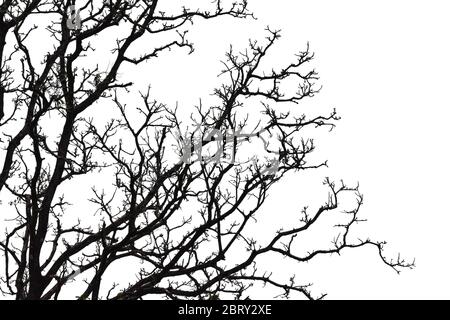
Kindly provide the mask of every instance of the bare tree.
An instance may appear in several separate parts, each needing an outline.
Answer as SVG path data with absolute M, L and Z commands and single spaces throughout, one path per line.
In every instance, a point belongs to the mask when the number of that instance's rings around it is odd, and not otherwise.
M 375 247 L 382 262 L 397 271 L 414 266 L 400 258 L 391 261 L 383 255 L 383 242 L 351 239 L 350 231 L 360 220 L 358 213 L 363 199 L 357 188 L 324 180 L 330 192 L 327 201 L 316 211 L 303 210 L 299 215 L 298 224 L 278 231 L 265 242 L 257 241 L 246 231 L 267 199 L 269 189 L 289 172 L 323 167 L 327 163 L 310 163 L 308 157 L 315 148 L 313 140 L 305 137 L 307 129 L 332 129 L 339 118 L 334 110 L 328 115 L 310 116 L 277 110 L 277 105 L 284 103 L 296 104 L 318 92 L 316 87 L 317 73 L 308 66 L 313 57 L 308 48 L 297 54 L 293 62 L 264 72 L 263 61 L 280 36 L 278 31 L 267 30 L 267 37 L 263 42 L 250 41 L 247 51 L 235 52 L 232 47 L 227 54 L 223 72 L 224 84 L 214 92 L 218 104 L 207 107 L 200 105 L 195 108 L 190 119 L 182 121 L 176 109 L 151 99 L 150 91 L 141 93 L 139 106 L 129 108 L 121 101 L 132 86 L 132 82 L 123 82 L 119 72 L 124 65 L 139 65 L 175 47 L 194 51 L 185 31 L 198 19 L 217 19 L 221 17 L 252 18 L 245 1 L 228 3 L 217 0 L 203 8 L 182 8 L 177 12 L 165 12 L 159 0 L 62 1 L 50 0 L 3 0 L 0 9 L 0 141 L 2 145 L 0 183 L 2 228 L 5 232 L 0 243 L 4 258 L 1 291 L 18 299 L 57 299 L 63 290 L 80 299 L 138 299 L 151 295 L 175 299 L 196 299 L 245 298 L 247 290 L 256 283 L 272 286 L 287 297 L 296 292 L 310 299 L 324 297 L 312 295 L 307 286 L 291 281 L 281 282 L 257 263 L 259 257 L 272 254 L 303 263 L 322 255 L 337 254 L 346 248 Z M 333 245 L 303 253 L 296 250 L 296 237 L 305 233 L 332 212 L 339 210 L 339 198 L 345 194 L 353 194 L 357 200 L 355 208 L 345 211 L 335 229 Z M 64 189 L 74 188 L 82 176 L 92 177 L 91 212 L 82 211 L 78 222 L 69 218 L 68 210 L 84 210 L 64 200 Z M 96 39 L 119 28 L 123 34 L 112 43 L 111 62 L 107 69 L 87 66 L 82 62 L 94 52 Z M 265 150 L 258 159 L 237 160 L 249 140 L 262 140 Z M 36 60 L 31 38 L 43 30 L 53 50 Z M 99 103 L 113 105 L 118 115 L 103 124 L 90 111 Z M 105 274 L 115 266 L 120 266 L 129 283 L 105 283 Z M 164 34 L 165 43 L 150 49 L 139 41 Z M 250 106 L 261 111 L 258 122 L 248 116 Z M 50 116 L 59 129 L 55 137 L 46 124 Z M 295 93 L 283 88 L 294 81 L 298 84 Z M 133 263 L 139 267 L 136 275 L 131 267 Z

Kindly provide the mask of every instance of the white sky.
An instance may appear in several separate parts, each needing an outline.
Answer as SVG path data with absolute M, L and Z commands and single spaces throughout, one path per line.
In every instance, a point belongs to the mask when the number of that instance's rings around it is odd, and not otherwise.
M 317 278 L 332 298 L 450 298 L 448 291 L 449 284 L 448 265 L 450 261 L 448 228 L 450 221 L 448 209 L 449 176 L 448 125 L 450 101 L 448 94 L 450 63 L 450 44 L 447 33 L 450 28 L 448 16 L 450 5 L 447 1 L 293 1 L 282 0 L 273 5 L 273 1 L 259 1 L 253 5 L 260 21 L 282 29 L 286 48 L 290 48 L 308 41 L 315 52 L 317 68 L 321 75 L 323 90 L 314 101 L 320 105 L 335 106 L 343 118 L 328 145 L 322 145 L 329 153 L 331 175 L 349 181 L 359 181 L 365 197 L 364 214 L 369 220 L 366 226 L 375 237 L 387 240 L 390 249 L 399 250 L 406 256 L 416 257 L 417 268 L 397 276 L 377 263 L 370 255 L 350 255 L 334 265 L 328 265 L 317 269 Z M 293 190 L 286 185 L 286 190 Z
M 317 205 L 326 200 L 326 194 L 316 195 L 323 177 L 328 176 L 353 184 L 359 182 L 366 201 L 361 211 L 368 222 L 360 228 L 362 234 L 370 235 L 374 240 L 387 240 L 387 252 L 395 256 L 399 250 L 406 258 L 416 258 L 417 267 L 398 276 L 391 270 L 381 264 L 374 251 L 357 250 L 332 259 L 324 259 L 300 269 L 298 265 L 283 263 L 273 264 L 284 274 L 295 272 L 316 285 L 313 289 L 314 293 L 328 292 L 328 298 L 361 299 L 419 298 L 423 299 L 450 298 L 448 291 L 450 280 L 448 273 L 450 259 L 448 230 L 450 223 L 447 200 L 449 178 L 448 125 L 450 101 L 447 91 L 450 66 L 450 42 L 448 37 L 450 5 L 448 1 L 332 1 L 289 1 L 249 0 L 258 21 L 239 21 L 227 19 L 199 23 L 193 28 L 190 39 L 196 44 L 196 51 L 188 57 L 182 50 L 166 54 L 145 68 L 126 73 L 143 87 L 149 83 L 156 98 L 173 105 L 178 102 L 181 108 L 188 108 L 197 103 L 200 97 L 207 97 L 220 81 L 216 77 L 221 67 L 220 61 L 231 42 L 243 49 L 248 38 L 263 39 L 265 25 L 282 30 L 282 37 L 271 58 L 274 65 L 285 63 L 309 41 L 311 49 L 316 55 L 313 65 L 321 76 L 320 83 L 324 88 L 317 97 L 304 103 L 306 109 L 321 112 L 336 107 L 342 118 L 335 132 L 319 140 L 319 154 L 329 159 L 330 168 L 292 176 L 273 191 L 264 210 L 276 222 L 282 213 L 297 210 L 312 202 Z M 75 196 L 83 197 L 79 189 Z
M 398 275 L 378 262 L 373 251 L 354 251 L 332 260 L 325 260 L 310 266 L 308 276 L 316 285 L 315 292 L 328 292 L 328 298 L 379 299 L 401 298 L 428 299 L 450 298 L 448 291 L 450 280 L 448 273 L 450 258 L 448 229 L 450 225 L 448 207 L 449 177 L 448 125 L 450 101 L 448 93 L 450 65 L 450 42 L 448 38 L 450 4 L 446 1 L 277 1 L 259 0 L 250 2 L 259 21 L 208 24 L 199 34 L 195 53 L 174 68 L 185 66 L 186 75 L 175 79 L 169 77 L 153 84 L 154 93 L 170 84 L 177 89 L 177 97 L 197 99 L 195 93 L 201 97 L 211 85 L 213 71 L 221 67 L 217 62 L 230 42 L 244 45 L 248 37 L 260 39 L 264 36 L 263 28 L 268 25 L 275 29 L 283 29 L 282 38 L 276 50 L 274 62 L 283 62 L 308 42 L 316 55 L 314 65 L 321 76 L 322 92 L 306 104 L 325 110 L 335 106 L 342 118 L 335 132 L 319 144 L 319 148 L 330 161 L 330 168 L 313 174 L 314 178 L 299 176 L 288 180 L 274 193 L 265 210 L 275 213 L 280 211 L 280 202 L 276 199 L 283 199 L 281 207 L 287 211 L 301 208 L 316 196 L 301 194 L 300 182 L 305 180 L 320 185 L 322 175 L 345 179 L 348 183 L 359 182 L 366 199 L 361 213 L 369 220 L 364 227 L 365 232 L 375 239 L 388 241 L 387 249 L 394 257 L 398 250 L 406 257 L 416 258 L 417 268 Z M 284 262 L 282 269 L 297 270 L 295 266 L 288 268 Z M 194 80 L 198 86 L 187 85 Z M 198 71 L 198 64 L 206 66 Z
M 328 292 L 328 298 L 379 299 L 402 298 L 450 298 L 448 268 L 450 260 L 448 230 L 450 219 L 447 204 L 450 174 L 448 170 L 449 156 L 447 139 L 450 99 L 448 95 L 450 43 L 448 39 L 450 4 L 446 1 L 287 1 L 249 0 L 258 21 L 223 20 L 197 23 L 189 37 L 197 44 L 193 55 L 186 57 L 182 51 L 162 56 L 156 63 L 149 63 L 149 74 L 138 70 L 139 83 L 146 85 L 146 78 L 152 85 L 153 93 L 163 101 L 187 108 L 197 103 L 199 97 L 205 98 L 220 81 L 216 77 L 221 67 L 220 60 L 232 42 L 238 48 L 245 48 L 248 38 L 263 39 L 265 26 L 282 30 L 282 38 L 272 53 L 271 60 L 275 66 L 287 61 L 309 41 L 316 58 L 313 65 L 319 72 L 323 89 L 318 96 L 305 102 L 304 107 L 311 111 L 317 108 L 318 112 L 336 107 L 342 119 L 334 133 L 319 141 L 319 152 L 330 161 L 330 168 L 312 173 L 300 174 L 284 181 L 272 194 L 264 209 L 274 221 L 279 220 L 279 212 L 293 212 L 310 203 L 321 204 L 327 194 L 318 195 L 311 190 L 321 186 L 322 177 L 330 176 L 338 180 L 342 178 L 349 184 L 359 182 L 366 200 L 361 213 L 369 220 L 361 229 L 361 234 L 389 242 L 386 249 L 394 258 L 399 250 L 403 256 L 416 259 L 417 268 L 398 275 L 380 263 L 374 251 L 357 250 L 329 260 L 325 259 L 309 265 L 306 270 L 295 264 L 270 262 L 283 273 L 296 273 L 315 284 L 314 293 Z

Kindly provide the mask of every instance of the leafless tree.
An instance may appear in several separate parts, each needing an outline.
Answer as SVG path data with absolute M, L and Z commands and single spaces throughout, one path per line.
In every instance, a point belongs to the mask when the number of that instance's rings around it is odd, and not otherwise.
M 310 299 L 324 297 L 310 294 L 309 285 L 299 284 L 293 278 L 285 284 L 258 264 L 259 257 L 272 254 L 303 263 L 322 255 L 338 254 L 345 249 L 373 247 L 385 264 L 397 271 L 414 265 L 399 258 L 391 261 L 383 253 L 384 243 L 368 240 L 353 240 L 349 233 L 360 220 L 358 214 L 363 198 L 357 188 L 324 180 L 330 192 L 327 201 L 316 211 L 299 211 L 298 224 L 281 229 L 264 242 L 255 240 L 246 230 L 253 222 L 268 196 L 268 191 L 288 173 L 325 166 L 327 162 L 311 163 L 308 159 L 315 147 L 312 139 L 306 138 L 304 132 L 333 128 L 338 118 L 335 110 L 324 116 L 310 116 L 277 110 L 278 104 L 296 104 L 318 92 L 316 85 L 317 73 L 308 66 L 313 57 L 308 48 L 296 55 L 294 61 L 267 71 L 263 66 L 265 58 L 279 37 L 279 32 L 268 29 L 264 41 L 250 41 L 247 50 L 239 53 L 232 49 L 227 53 L 223 72 L 224 84 L 214 92 L 218 104 L 207 107 L 200 105 L 193 109 L 191 118 L 181 120 L 177 109 L 151 99 L 150 91 L 142 93 L 138 106 L 128 107 L 121 101 L 134 84 L 121 80 L 120 71 L 124 65 L 139 65 L 177 47 L 193 52 L 193 44 L 188 40 L 186 30 L 199 19 L 218 19 L 222 17 L 253 18 L 246 1 L 228 3 L 216 0 L 202 8 L 181 8 L 176 12 L 165 12 L 159 0 L 80 0 L 76 1 L 38 0 L 3 0 L 0 10 L 0 142 L 2 146 L 0 180 L 2 235 L 0 245 L 4 258 L 1 287 L 4 296 L 13 296 L 17 299 L 58 299 L 63 290 L 80 299 L 138 299 L 153 295 L 173 299 L 196 299 L 247 298 L 247 289 L 258 283 L 273 287 L 286 297 L 296 292 Z M 339 199 L 345 194 L 353 194 L 357 201 L 354 208 L 346 211 L 334 229 L 337 233 L 331 246 L 304 253 L 297 251 L 297 238 L 332 212 L 339 211 Z M 119 29 L 126 32 L 112 43 L 111 62 L 107 69 L 86 66 L 83 61 L 94 52 L 96 40 Z M 75 188 L 82 176 L 92 177 L 92 194 L 90 212 L 65 201 L 64 189 Z M 265 152 L 258 160 L 236 161 L 247 140 L 262 138 L 263 132 L 270 136 L 264 140 Z M 118 114 L 103 124 L 90 112 L 98 104 L 112 105 Z M 105 274 L 115 266 L 120 266 L 129 283 L 104 283 Z M 53 44 L 53 50 L 35 59 L 33 34 L 41 32 L 40 41 Z M 162 35 L 168 42 L 150 49 L 138 41 Z M 69 219 L 68 210 L 81 210 L 79 222 Z M 256 123 L 248 115 L 251 109 L 262 111 Z M 283 84 L 297 82 L 297 90 L 291 93 Z M 47 125 L 49 117 L 57 128 L 57 135 Z M 266 171 L 272 160 L 277 162 L 276 170 Z M 186 161 L 180 161 L 185 151 L 193 155 Z M 239 136 L 236 132 L 253 133 L 252 138 Z M 195 157 L 199 145 L 206 156 Z M 231 154 L 234 161 L 220 161 Z M 130 264 L 140 267 L 136 273 Z M 216 143 L 225 147 L 215 149 Z

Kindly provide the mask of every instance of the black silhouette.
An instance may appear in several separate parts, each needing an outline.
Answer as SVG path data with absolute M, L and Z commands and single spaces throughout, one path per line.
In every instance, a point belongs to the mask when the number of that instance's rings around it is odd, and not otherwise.
M 297 55 L 294 61 L 268 71 L 260 66 L 279 36 L 279 31 L 267 30 L 268 37 L 262 42 L 251 41 L 245 52 L 228 51 L 223 74 L 224 84 L 214 92 L 219 104 L 210 107 L 198 106 L 190 119 L 180 120 L 175 109 L 151 99 L 150 91 L 142 93 L 139 106 L 125 107 L 120 98 L 132 87 L 132 83 L 121 82 L 120 71 L 124 64 L 138 65 L 176 48 L 194 49 L 184 30 L 198 19 L 215 19 L 221 16 L 252 18 L 245 1 L 232 3 L 216 0 L 207 8 L 183 8 L 177 12 L 161 12 L 158 0 L 65 1 L 47 0 L 4 0 L 0 7 L 0 142 L 2 147 L 0 181 L 2 235 L 0 245 L 4 258 L 0 287 L 4 295 L 22 299 L 57 299 L 63 290 L 80 299 L 139 299 L 152 294 L 168 298 L 198 299 L 247 298 L 246 290 L 253 284 L 262 283 L 281 291 L 285 298 L 296 292 L 309 299 L 325 297 L 310 294 L 308 285 L 297 284 L 293 278 L 287 283 L 280 282 L 256 262 L 261 255 L 272 254 L 300 262 L 310 261 L 317 256 L 338 253 L 347 248 L 375 247 L 383 262 L 397 271 L 414 265 L 401 259 L 389 260 L 383 254 L 383 243 L 369 240 L 353 240 L 348 233 L 359 220 L 358 213 L 363 200 L 357 188 L 324 180 L 330 191 L 328 201 L 315 212 L 303 210 L 297 225 L 288 225 L 264 242 L 255 241 L 246 231 L 267 198 L 269 189 L 290 172 L 323 167 L 327 162 L 310 164 L 308 157 L 315 148 L 314 142 L 303 135 L 305 128 L 332 129 L 339 118 L 334 110 L 328 115 L 310 117 L 276 109 L 281 102 L 296 104 L 318 92 L 314 82 L 319 78 L 314 70 L 306 70 L 313 57 L 308 48 Z M 296 252 L 296 238 L 338 207 L 338 199 L 345 193 L 354 193 L 357 200 L 355 208 L 346 212 L 337 226 L 335 241 L 330 248 L 318 248 L 306 253 Z M 112 43 L 111 61 L 107 70 L 85 67 L 81 61 L 94 52 L 96 39 L 117 26 L 127 31 L 127 36 Z M 223 150 L 214 148 L 219 139 L 204 138 L 212 129 L 229 137 L 231 132 L 267 132 L 264 154 L 250 160 L 237 159 L 243 144 L 259 139 L 260 135 L 239 139 L 235 135 L 225 139 Z M 92 196 L 89 211 L 65 200 L 63 190 L 76 190 L 81 176 L 92 176 Z M 53 51 L 37 59 L 32 59 L 35 48 L 29 45 L 29 39 L 46 28 L 48 39 L 40 39 L 54 43 Z M 86 113 L 96 104 L 112 102 L 119 116 L 99 126 L 96 117 Z M 167 33 L 169 42 L 153 49 L 138 45 L 140 38 Z M 127 283 L 106 283 L 103 278 L 116 264 L 127 278 Z M 251 100 L 252 110 L 261 109 L 259 122 L 253 123 L 246 111 Z M 192 151 L 192 160 L 180 161 L 184 146 Z M 290 94 L 283 84 L 298 82 L 298 90 Z M 66 212 L 75 209 L 82 219 L 75 223 Z M 52 135 L 46 127 L 50 118 L 58 133 Z M 197 159 L 195 145 L 200 145 L 204 153 Z M 235 161 L 219 161 L 231 154 L 237 156 Z M 266 170 L 273 161 L 277 162 L 276 170 Z M 129 114 L 137 111 L 141 114 L 138 121 Z M 130 267 L 133 260 L 140 271 Z M 136 55 L 136 43 L 142 54 Z M 240 254 L 232 253 L 238 247 Z

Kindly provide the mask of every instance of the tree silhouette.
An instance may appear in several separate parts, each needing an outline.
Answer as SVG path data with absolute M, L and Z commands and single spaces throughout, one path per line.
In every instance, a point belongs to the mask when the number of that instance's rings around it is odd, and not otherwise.
M 293 278 L 285 284 L 263 270 L 256 260 L 263 255 L 274 254 L 297 262 L 307 262 L 318 256 L 339 253 L 343 250 L 368 246 L 375 247 L 382 261 L 396 271 L 413 266 L 402 259 L 388 260 L 383 253 L 384 243 L 368 240 L 351 240 L 350 231 L 360 221 L 358 214 L 363 199 L 357 188 L 324 180 L 330 192 L 327 201 L 316 211 L 302 210 L 296 226 L 287 226 L 263 242 L 255 240 L 246 231 L 267 199 L 269 189 L 290 172 L 323 167 L 327 162 L 311 164 L 308 158 L 315 148 L 314 142 L 302 133 L 307 129 L 332 129 L 339 118 L 334 110 L 328 115 L 310 117 L 277 110 L 277 105 L 284 103 L 296 104 L 318 92 L 316 87 L 317 73 L 308 66 L 313 57 L 308 48 L 297 54 L 294 61 L 266 72 L 263 61 L 279 37 L 279 32 L 268 29 L 264 42 L 250 41 L 246 52 L 235 52 L 232 47 L 227 54 L 223 72 L 224 84 L 215 90 L 216 105 L 196 107 L 190 119 L 181 119 L 176 109 L 151 99 L 150 90 L 142 93 L 138 104 L 130 108 L 121 101 L 134 84 L 121 81 L 120 70 L 125 65 L 139 65 L 177 47 L 193 52 L 193 45 L 187 38 L 187 29 L 199 19 L 216 19 L 224 15 L 240 19 L 253 18 L 246 1 L 227 3 L 217 0 L 200 8 L 181 7 L 177 12 L 165 12 L 159 0 L 62 1 L 50 0 L 4 0 L 0 7 L 0 142 L 2 146 L 0 184 L 2 226 L 5 231 L 0 243 L 4 259 L 1 277 L 3 294 L 18 299 L 57 299 L 63 290 L 80 299 L 138 299 L 151 295 L 175 299 L 195 299 L 246 298 L 247 289 L 258 282 L 273 287 L 287 297 L 296 292 L 310 299 L 324 297 L 311 295 L 308 285 L 297 284 Z M 331 246 L 303 253 L 296 250 L 296 237 L 305 233 L 327 215 L 339 209 L 339 199 L 345 194 L 354 194 L 357 201 L 353 209 L 345 211 L 336 227 L 336 236 Z M 98 39 L 112 31 L 118 33 L 111 45 L 109 68 L 89 67 L 83 62 L 94 53 Z M 63 190 L 75 189 L 82 176 L 90 177 L 93 184 L 89 210 L 66 202 Z M 263 142 L 265 154 L 255 158 L 241 156 L 250 140 Z M 127 278 L 127 283 L 104 283 L 105 273 L 116 265 Z M 106 104 L 113 116 L 105 125 L 91 112 L 96 104 Z M 35 45 L 31 45 L 34 34 L 40 34 L 39 42 L 50 42 L 54 48 L 43 56 Z M 168 42 L 150 49 L 139 41 L 163 35 Z M 261 112 L 257 122 L 249 116 L 249 103 Z M 82 218 L 74 222 L 68 210 L 78 210 Z M 298 84 L 294 93 L 284 87 L 294 81 Z M 58 133 L 47 125 L 50 118 Z M 135 274 L 131 265 L 140 267 Z

